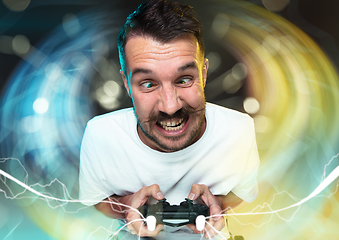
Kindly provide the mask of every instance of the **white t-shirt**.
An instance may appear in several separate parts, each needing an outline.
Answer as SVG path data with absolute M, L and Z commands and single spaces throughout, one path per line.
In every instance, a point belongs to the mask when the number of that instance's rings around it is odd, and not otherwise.
M 231 191 L 246 202 L 252 202 L 257 197 L 257 188 L 256 177 L 259 164 L 259 159 L 255 137 L 253 120 L 248 115 L 212 104 L 206 103 L 206 115 L 207 127 L 202 137 L 192 145 L 182 150 L 171 153 L 165 153 L 154 150 L 143 143 L 140 139 L 137 132 L 137 122 L 132 108 L 120 110 L 96 117 L 89 121 L 86 128 L 82 143 L 80 159 L 80 201 L 86 205 L 93 205 L 114 194 L 122 196 L 137 192 L 141 187 L 158 184 L 167 201 L 173 204 L 179 204 L 187 197 L 193 184 L 206 184 L 214 195 L 226 195 Z

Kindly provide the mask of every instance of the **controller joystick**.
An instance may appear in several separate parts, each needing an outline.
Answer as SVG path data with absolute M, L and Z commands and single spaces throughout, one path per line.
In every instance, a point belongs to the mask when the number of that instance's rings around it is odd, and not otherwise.
M 197 215 L 196 222 L 196 227 L 198 231 L 202 231 L 204 229 L 206 221 L 206 219 L 204 215 L 199 215 L 198 217 Z
M 147 215 L 146 221 L 148 230 L 150 231 L 154 231 L 156 227 L 156 219 L 153 215 L 149 215 L 148 217 Z
M 198 231 L 202 231 L 204 229 L 206 218 L 209 214 L 209 209 L 206 205 L 202 204 L 194 204 L 193 201 L 186 198 L 185 201 L 181 202 L 180 205 L 171 205 L 164 199 L 153 205 L 145 205 L 139 208 L 140 213 L 146 218 L 146 222 L 147 226 L 150 231 L 154 231 L 156 224 L 162 224 L 174 227 L 177 227 L 192 223 L 195 224 Z

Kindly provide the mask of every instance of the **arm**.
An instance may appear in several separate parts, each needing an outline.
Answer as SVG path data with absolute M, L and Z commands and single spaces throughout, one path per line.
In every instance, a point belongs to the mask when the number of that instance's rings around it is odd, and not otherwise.
M 112 195 L 101 202 L 95 205 L 95 208 L 106 216 L 111 218 L 120 219 L 125 219 L 125 211 L 127 211 L 128 210 L 126 206 L 130 206 L 132 195 L 123 196 L 113 195 Z
M 149 236 L 156 236 L 160 231 L 163 227 L 163 225 L 158 225 L 154 231 L 149 231 L 141 218 L 137 209 L 146 203 L 151 196 L 158 200 L 160 200 L 164 198 L 163 194 L 162 194 L 158 185 L 155 184 L 150 186 L 144 187 L 137 192 L 133 194 L 125 196 L 120 196 L 114 195 L 95 205 L 95 208 L 101 212 L 105 215 L 112 218 L 121 219 L 126 219 L 127 223 L 127 227 L 131 232 L 132 234 L 136 234 L 142 237 Z
M 216 215 L 213 217 L 209 218 L 208 223 L 205 228 L 205 238 L 211 238 L 218 234 L 218 232 L 222 230 L 225 226 L 224 218 L 222 216 L 227 208 L 234 208 L 240 204 L 243 200 L 238 197 L 233 193 L 231 192 L 226 195 L 218 195 L 216 196 L 212 194 L 207 186 L 202 184 L 194 184 L 191 189 L 190 194 L 189 192 L 188 199 L 195 200 L 199 198 L 209 207 L 211 216 Z M 189 224 L 191 225 L 186 225 L 190 228 L 196 233 L 201 233 L 196 228 L 194 224 Z
M 244 201 L 232 192 L 230 192 L 226 195 L 217 195 L 216 197 L 219 199 L 221 208 L 226 211 L 228 209 L 232 208 L 232 209 L 236 207 L 242 203 Z

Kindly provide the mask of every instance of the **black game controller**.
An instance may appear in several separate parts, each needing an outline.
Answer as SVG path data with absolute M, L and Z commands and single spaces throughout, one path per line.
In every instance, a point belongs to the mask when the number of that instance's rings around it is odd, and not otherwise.
M 201 204 L 194 204 L 192 200 L 186 198 L 185 201 L 181 202 L 180 205 L 171 205 L 164 199 L 157 202 L 159 203 L 152 205 L 145 205 L 139 208 L 140 213 L 145 217 L 147 226 L 150 231 L 154 231 L 156 224 L 164 224 L 169 226 L 176 227 L 182 226 L 188 224 L 195 223 L 198 231 L 202 231 L 204 229 L 206 216 L 209 216 L 209 209 L 207 205 Z

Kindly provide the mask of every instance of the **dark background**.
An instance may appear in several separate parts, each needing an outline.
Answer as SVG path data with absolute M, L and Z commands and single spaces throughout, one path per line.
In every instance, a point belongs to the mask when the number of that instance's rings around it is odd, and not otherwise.
M 0 35 L 10 36 L 13 37 L 19 34 L 27 37 L 32 45 L 34 46 L 61 24 L 63 16 L 69 13 L 77 14 L 90 8 L 97 7 L 103 4 L 107 4 L 107 1 L 99 0 L 60 0 L 56 1 L 48 0 L 32 0 L 29 6 L 23 12 L 14 12 L 9 10 L 1 0 L 0 5 Z M 328 56 L 338 69 L 339 63 L 339 54 L 338 50 L 339 36 L 339 16 L 338 12 L 339 8 L 339 1 L 335 0 L 291 0 L 285 9 L 276 13 L 287 19 L 304 31 L 315 40 Z M 16 67 L 22 60 L 18 55 L 0 53 L 0 85 L 1 93 L 3 93 L 5 86 Z M 113 0 L 108 3 L 123 11 L 126 15 L 134 9 L 141 2 L 136 0 L 122 1 L 115 1 Z M 203 6 L 209 1 L 198 1 L 194 6 L 199 15 L 203 15 Z M 251 0 L 250 2 L 263 7 L 261 0 Z

